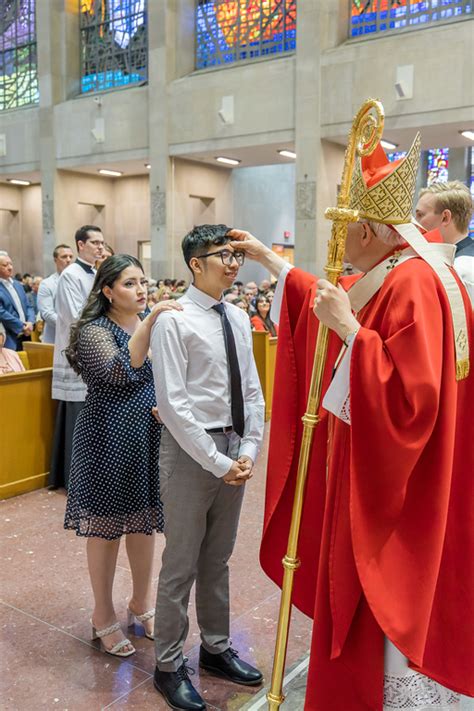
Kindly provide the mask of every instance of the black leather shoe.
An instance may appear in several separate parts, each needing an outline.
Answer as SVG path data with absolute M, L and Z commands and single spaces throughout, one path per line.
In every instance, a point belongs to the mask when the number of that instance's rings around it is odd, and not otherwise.
M 210 654 L 201 645 L 199 666 L 212 674 L 226 678 L 233 682 L 244 685 L 257 685 L 262 682 L 263 676 L 260 671 L 244 661 L 239 659 L 237 651 L 231 648 L 222 653 L 216 654 Z
M 154 680 L 154 686 L 163 696 L 168 705 L 176 711 L 205 711 L 206 705 L 201 697 L 194 687 L 189 679 L 188 670 L 183 662 L 176 672 L 164 672 L 155 667 Z

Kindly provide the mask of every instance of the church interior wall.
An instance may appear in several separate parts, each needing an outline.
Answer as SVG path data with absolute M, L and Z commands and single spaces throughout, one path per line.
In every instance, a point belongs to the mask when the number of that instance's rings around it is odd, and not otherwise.
M 54 108 L 54 123 L 56 154 L 58 160 L 77 160 L 79 165 L 81 160 L 93 155 L 95 163 L 102 154 L 109 160 L 114 160 L 114 153 L 131 152 L 148 148 L 148 87 L 136 87 L 102 94 L 97 96 L 93 94 L 58 104 Z M 95 130 L 100 135 L 100 122 L 103 118 L 104 140 L 98 142 L 91 131 Z
M 217 144 L 237 138 L 241 139 L 256 134 L 269 134 L 279 131 L 292 130 L 294 126 L 293 86 L 294 82 L 294 56 L 228 67 L 224 70 L 199 72 L 173 82 L 169 85 L 169 143 L 174 144 L 213 140 Z M 225 96 L 233 96 L 233 122 L 226 123 L 218 116 Z
M 368 39 L 348 40 L 341 45 L 323 53 L 321 60 L 321 123 L 326 129 L 326 137 L 335 130 L 338 124 L 350 123 L 363 98 L 370 96 L 382 100 L 388 118 L 387 126 L 399 126 L 414 127 L 462 120 L 462 114 L 472 118 L 472 106 L 474 102 L 474 85 L 472 81 L 472 63 L 465 60 L 472 52 L 472 20 L 445 25 L 426 27 L 417 31 L 400 32 Z M 414 65 L 413 98 L 397 101 L 395 86 L 397 65 Z
M 287 165 L 273 165 L 242 168 L 233 171 L 232 180 L 233 186 L 234 222 L 233 226 L 250 231 L 269 247 L 274 243 L 284 243 L 289 246 L 294 245 L 295 225 L 295 164 Z M 262 266 L 247 260 L 240 272 L 240 278 L 245 282 L 252 280 L 259 282 L 268 278 L 268 273 Z M 290 237 L 285 239 L 284 232 L 290 232 Z
M 0 249 L 7 251 L 12 259 L 15 271 L 26 272 L 33 274 L 41 274 L 43 259 L 42 230 L 41 195 L 41 185 L 33 185 L 21 188 L 15 186 L 0 184 Z
M 113 181 L 114 232 L 110 239 L 115 251 L 130 254 L 138 257 L 138 243 L 150 240 L 150 206 L 149 179 L 148 175 L 125 177 Z M 105 234 L 105 239 L 109 242 L 109 235 Z
M 0 156 L 0 171 L 17 171 L 38 169 L 40 164 L 39 108 L 26 108 L 21 110 L 2 112 L 0 116 L 0 133 L 5 136 L 5 155 Z
M 114 230 L 114 184 L 112 179 L 87 174 L 58 170 L 56 175 L 55 186 L 55 234 L 57 243 L 62 242 L 70 245 L 75 251 L 74 234 L 78 227 L 83 224 L 96 224 L 103 229 L 107 240 L 114 246 L 115 237 Z
M 189 273 L 186 266 L 183 262 L 181 248 L 181 241 L 184 235 L 195 225 L 210 223 L 218 223 L 233 225 L 232 171 L 193 161 L 174 159 L 172 170 L 172 184 L 171 213 L 168 225 L 168 230 L 172 244 L 172 275 L 179 279 L 189 279 Z M 166 275 L 152 275 L 156 278 L 162 278 Z

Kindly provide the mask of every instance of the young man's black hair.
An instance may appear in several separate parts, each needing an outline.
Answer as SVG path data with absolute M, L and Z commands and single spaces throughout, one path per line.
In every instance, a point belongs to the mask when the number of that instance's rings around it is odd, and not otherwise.
M 77 230 L 75 234 L 75 241 L 77 246 L 79 241 L 86 243 L 90 236 L 88 232 L 95 232 L 102 233 L 101 228 L 95 225 L 84 225 Z
M 227 234 L 232 228 L 222 224 L 216 225 L 205 225 L 195 226 L 182 240 L 182 248 L 184 260 L 189 268 L 190 259 L 205 253 L 214 245 L 219 246 L 228 243 L 233 239 Z

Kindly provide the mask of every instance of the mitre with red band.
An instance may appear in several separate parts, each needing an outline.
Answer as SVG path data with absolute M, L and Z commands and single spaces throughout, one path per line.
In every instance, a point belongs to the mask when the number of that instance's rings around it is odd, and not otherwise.
M 458 380 L 466 378 L 469 372 L 469 348 L 466 313 L 462 295 L 459 285 L 451 270 L 452 259 L 446 259 L 446 246 L 427 241 L 413 222 L 412 213 L 421 148 L 421 138 L 419 132 L 406 156 L 392 163 L 388 159 L 380 143 L 370 155 L 357 158 L 351 185 L 350 207 L 358 212 L 358 219 L 391 225 L 419 256 L 425 260 L 437 274 L 446 292 L 450 305 L 454 334 L 454 345 L 456 353 L 456 376 Z
M 421 150 L 421 138 L 419 132 L 405 157 L 391 163 L 388 159 L 382 147 L 379 143 L 372 154 L 357 159 L 351 186 L 351 208 L 359 211 L 359 218 L 371 221 L 394 225 L 412 222 L 412 213 L 418 168 Z

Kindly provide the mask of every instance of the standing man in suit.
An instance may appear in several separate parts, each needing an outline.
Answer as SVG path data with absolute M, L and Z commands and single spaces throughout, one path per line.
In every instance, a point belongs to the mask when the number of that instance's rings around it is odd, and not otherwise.
M 23 286 L 12 278 L 13 270 L 12 261 L 7 252 L 1 251 L 0 256 L 0 321 L 4 326 L 6 333 L 5 347 L 16 351 L 21 349 L 23 340 L 29 340 L 34 327 L 35 317 L 33 309 L 28 303 Z
M 51 465 L 48 484 L 51 488 L 68 487 L 74 427 L 77 417 L 83 406 L 87 389 L 81 377 L 73 371 L 65 356 L 65 350 L 69 343 L 71 325 L 80 315 L 92 288 L 96 274 L 95 263 L 102 258 L 104 239 L 100 227 L 92 225 L 84 225 L 76 231 L 75 238 L 78 255 L 76 261 L 64 269 L 58 281 L 55 303 L 57 317 L 56 326 L 53 366 L 52 398 L 58 401 Z
M 172 709 L 199 711 L 207 707 L 190 681 L 184 664 L 183 649 L 188 630 L 187 608 L 192 585 L 196 581 L 196 602 L 198 622 L 201 632 L 200 667 L 212 674 L 224 677 L 237 684 L 256 685 L 262 682 L 262 673 L 241 659 L 230 646 L 229 560 L 234 547 L 245 484 L 250 477 L 262 441 L 264 422 L 264 401 L 253 355 L 250 322 L 245 312 L 222 299 L 222 293 L 232 285 L 244 260 L 243 254 L 230 246 L 229 228 L 224 225 L 202 225 L 193 229 L 183 240 L 182 247 L 185 260 L 193 275 L 193 283 L 179 302 L 184 310 L 163 313 L 153 330 L 151 343 L 157 404 L 164 426 L 160 448 L 160 493 L 164 508 L 166 541 L 159 581 L 155 622 L 155 643 L 157 662 L 154 683 Z
M 42 338 L 43 343 L 54 344 L 57 315 L 55 307 L 55 298 L 60 274 L 74 261 L 74 255 L 72 250 L 68 245 L 60 244 L 54 248 L 53 256 L 56 267 L 56 271 L 46 278 L 42 280 L 39 286 L 37 297 L 37 304 L 40 315 L 44 322 L 44 328 Z

